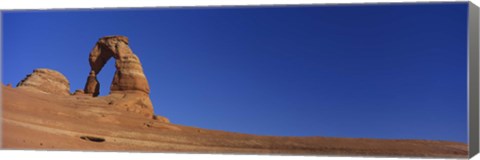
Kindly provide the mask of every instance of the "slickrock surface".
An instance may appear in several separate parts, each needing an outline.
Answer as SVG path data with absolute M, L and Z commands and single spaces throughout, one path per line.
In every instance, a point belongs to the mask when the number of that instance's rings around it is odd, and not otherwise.
M 24 79 L 20 81 L 17 85 L 18 88 L 24 88 L 39 91 L 45 93 L 52 94 L 69 95 L 70 90 L 70 86 L 69 82 L 65 76 L 59 72 L 53 70 L 41 68 L 42 69 L 35 69 L 32 74 L 27 75 Z
M 69 84 L 67 79 L 59 72 L 47 69 L 37 69 L 18 84 L 16 88 L 9 86 L 2 85 L 2 148 L 9 149 L 71 150 L 107 151 L 172 152 L 207 153 L 291 154 L 314 155 L 333 155 L 392 156 L 423 157 L 445 157 L 466 158 L 468 153 L 467 145 L 462 143 L 443 141 L 415 140 L 397 140 L 323 137 L 295 137 L 263 136 L 197 128 L 170 123 L 167 118 L 153 114 L 153 106 L 149 97 L 149 87 L 138 57 L 128 48 L 128 38 L 121 36 L 109 36 L 99 40 L 90 54 L 90 61 L 91 71 L 87 79 L 85 90 L 76 90 L 73 94 L 69 93 Z M 96 77 L 107 60 L 113 56 L 116 62 L 116 69 L 115 77 L 111 86 L 111 93 L 106 96 L 98 96 L 99 84 Z
M 292 137 L 262 136 L 204 129 L 173 124 L 135 114 L 112 106 L 107 98 L 86 96 L 54 96 L 47 94 L 42 94 L 22 88 L 13 88 L 2 86 L 3 92 L 3 102 L 2 133 L 3 148 L 10 149 L 70 150 L 161 152 L 219 153 L 284 154 L 333 155 L 393 156 L 425 157 L 429 156 L 438 157 L 450 157 L 465 158 L 467 154 L 467 145 L 462 143 L 442 141 L 412 140 L 392 140 L 370 139 L 311 137 Z

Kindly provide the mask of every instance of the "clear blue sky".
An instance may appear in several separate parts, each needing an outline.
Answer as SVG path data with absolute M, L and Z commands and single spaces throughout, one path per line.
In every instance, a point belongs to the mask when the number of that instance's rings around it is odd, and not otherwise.
M 360 5 L 291 7 L 191 8 L 30 11 L 11 11 L 3 13 L 3 82 L 15 85 L 35 68 L 48 68 L 60 71 L 70 80 L 72 90 L 83 89 L 89 70 L 88 55 L 98 38 L 107 35 L 124 35 L 130 38 L 130 46 L 140 59 L 151 88 L 151 96 L 156 114 L 168 117 L 173 123 L 204 128 L 265 135 L 348 137 L 445 140 L 467 142 L 467 67 L 467 3 L 459 3 L 403 5 Z M 108 94 L 114 71 L 114 61 L 110 61 L 100 75 L 101 95 Z

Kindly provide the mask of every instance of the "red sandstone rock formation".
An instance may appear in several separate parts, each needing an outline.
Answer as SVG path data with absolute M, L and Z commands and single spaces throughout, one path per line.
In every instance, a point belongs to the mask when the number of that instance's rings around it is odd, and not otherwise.
M 20 88 L 38 91 L 45 93 L 52 94 L 66 95 L 70 95 L 70 89 L 69 82 L 65 76 L 59 72 L 53 70 L 41 68 L 37 69 L 35 69 L 32 73 L 28 75 L 16 85 L 18 86 L 16 87 Z
M 90 54 L 89 60 L 91 69 L 85 88 L 85 93 L 90 93 L 96 96 L 99 94 L 98 88 L 99 84 L 96 77 L 101 71 L 101 70 L 108 60 L 113 57 L 115 60 L 115 65 L 116 69 L 113 81 L 110 88 L 111 92 L 120 91 L 140 91 L 149 94 L 150 91 L 148 83 L 143 71 L 139 58 L 132 52 L 128 45 L 128 38 L 124 36 L 108 36 L 106 37 L 100 38 L 93 49 Z
M 128 38 L 124 36 L 107 36 L 99 39 L 89 56 L 89 60 L 91 69 L 84 90 L 84 94 L 90 94 L 95 97 L 99 95 L 99 91 L 100 85 L 96 77 L 109 59 L 114 58 L 116 69 L 112 83 L 110 86 L 110 95 L 107 97 L 111 100 L 111 104 L 126 110 L 142 114 L 149 117 L 153 116 L 153 106 L 149 97 L 149 93 L 150 91 L 148 83 L 139 59 L 128 46 Z
M 139 59 L 128 46 L 128 38 L 124 36 L 108 36 L 100 38 L 91 52 L 89 58 L 91 70 L 89 73 L 84 90 L 77 90 L 71 95 L 78 96 L 91 96 L 106 102 L 111 106 L 127 111 L 137 113 L 161 122 L 170 122 L 167 118 L 154 115 L 153 110 L 153 105 L 149 96 L 150 89 L 141 64 Z M 60 73 L 56 71 L 48 69 L 36 69 L 33 73 L 29 75 L 17 85 L 18 87 L 33 90 L 40 91 L 46 93 L 62 95 L 70 95 L 70 88 L 68 80 Z M 113 56 L 116 69 L 112 83 L 110 86 L 110 94 L 107 96 L 97 97 L 100 92 L 100 84 L 97 77 L 103 67 Z

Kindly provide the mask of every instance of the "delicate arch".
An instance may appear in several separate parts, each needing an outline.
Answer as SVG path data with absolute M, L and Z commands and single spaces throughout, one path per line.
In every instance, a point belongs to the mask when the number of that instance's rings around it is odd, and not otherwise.
M 149 94 L 149 86 L 139 59 L 128 46 L 128 38 L 124 36 L 108 36 L 99 39 L 95 46 L 90 53 L 89 60 L 91 69 L 84 89 L 84 93 L 91 94 L 95 97 L 99 95 L 100 91 L 99 92 L 100 84 L 97 78 L 97 76 L 106 63 L 113 57 L 115 60 L 115 65 L 116 69 L 112 83 L 110 86 L 110 93 L 117 91 L 140 91 Z

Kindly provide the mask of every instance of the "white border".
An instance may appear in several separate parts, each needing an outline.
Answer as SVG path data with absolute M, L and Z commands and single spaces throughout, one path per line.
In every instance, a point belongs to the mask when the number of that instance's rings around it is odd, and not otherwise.
M 11 150 L 7 151 L 3 150 L 0 153 L 1 159 L 10 160 L 44 160 L 42 159 L 49 160 L 55 159 L 64 160 L 108 160 L 112 159 L 129 160 L 196 160 L 241 160 L 245 159 L 252 160 L 343 160 L 360 159 L 364 160 L 377 159 L 397 160 L 402 159 L 417 160 L 415 159 L 424 160 L 438 160 L 443 158 L 401 158 L 393 157 L 389 158 L 359 157 L 341 157 L 319 156 L 306 156 L 262 155 L 238 155 L 216 154 L 188 154 L 166 153 L 139 153 L 117 152 L 93 152 L 71 151 L 31 151 Z
M 52 9 L 79 9 L 102 8 L 128 8 L 151 7 L 168 7 L 191 6 L 232 6 L 255 5 L 285 5 L 314 4 L 331 4 L 388 3 L 439 2 L 465 2 L 468 0 L 234 0 L 156 0 L 94 0 L 96 1 L 88 0 L 2 0 L 0 3 L 0 10 L 29 10 L 33 9 L 37 10 Z M 317 159 L 349 160 L 350 159 L 408 159 L 412 160 L 417 159 L 434 159 L 432 158 L 397 158 L 349 157 L 304 156 L 277 156 L 255 155 L 236 155 L 214 154 L 177 154 L 155 153 L 137 153 L 115 152 L 85 152 L 63 151 L 33 151 L 11 150 L 0 150 L 0 159 L 12 160 L 23 159 L 62 159 L 76 160 L 95 159 L 144 160 L 167 159 L 180 160 L 203 159 L 207 160 L 214 159 L 236 159 L 287 160 L 300 159 L 304 160 Z M 476 4 L 480 4 L 479 0 L 470 0 Z M 480 156 L 477 156 L 472 159 L 480 160 Z

